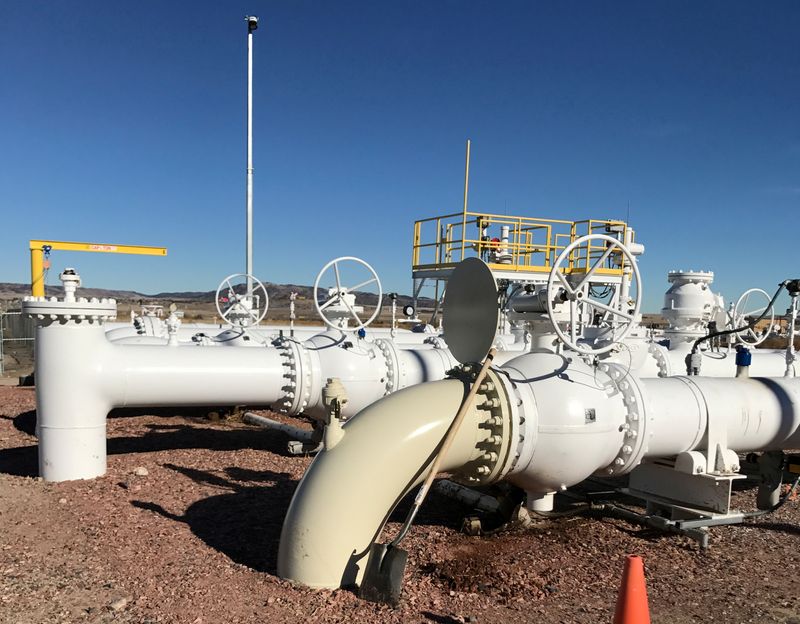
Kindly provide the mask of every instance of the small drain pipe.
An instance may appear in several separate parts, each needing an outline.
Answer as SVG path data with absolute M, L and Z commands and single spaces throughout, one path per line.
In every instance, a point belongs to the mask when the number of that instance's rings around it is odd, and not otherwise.
M 243 421 L 249 424 L 271 430 L 278 431 L 287 435 L 293 440 L 301 442 L 311 442 L 314 432 L 311 430 L 301 428 L 249 412 L 246 412 L 243 417 Z

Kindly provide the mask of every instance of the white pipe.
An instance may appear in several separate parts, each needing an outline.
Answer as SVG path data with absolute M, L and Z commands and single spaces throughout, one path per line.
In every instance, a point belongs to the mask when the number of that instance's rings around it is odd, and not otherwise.
M 304 343 L 292 340 L 258 348 L 209 348 L 195 344 L 155 345 L 145 343 L 159 339 L 144 335 L 109 343 L 102 323 L 88 321 L 87 316 L 112 316 L 114 304 L 85 301 L 68 302 L 53 300 L 26 302 L 26 311 L 36 318 L 36 362 L 38 419 L 42 435 L 40 442 L 40 476 L 49 481 L 96 477 L 105 473 L 105 417 L 113 407 L 134 406 L 203 405 L 266 405 L 291 414 L 304 413 L 323 419 L 325 414 L 321 391 L 327 378 L 337 376 L 343 381 L 350 399 L 342 413 L 346 418 L 389 393 L 416 383 L 441 379 L 457 364 L 447 350 L 430 345 L 419 345 L 415 351 L 401 349 L 390 340 L 368 341 L 334 332 L 318 335 Z M 144 344 L 125 344 L 128 340 Z
M 291 365 L 291 380 L 294 385 L 295 400 L 284 399 L 281 405 L 282 411 L 289 413 L 302 413 L 324 421 L 327 412 L 322 399 L 322 389 L 327 379 L 335 376 L 345 385 L 349 401 L 342 407 L 341 416 L 346 420 L 372 403 L 393 392 L 425 382 L 440 380 L 458 364 L 449 351 L 431 344 L 400 346 L 387 339 L 372 341 L 354 340 L 351 347 L 345 347 L 341 335 L 336 331 L 320 334 L 303 343 L 289 343 L 294 353 L 294 360 Z M 495 361 L 498 365 L 519 355 L 520 351 L 507 351 L 497 354 Z M 298 403 L 297 398 L 303 396 L 303 402 Z
M 270 405 L 282 397 L 283 367 L 279 353 L 272 349 L 205 349 L 197 347 L 158 347 L 133 345 L 115 345 L 106 340 L 102 324 L 68 321 L 62 324 L 44 319 L 37 323 L 35 345 L 36 359 L 37 428 L 39 440 L 39 473 L 47 482 L 91 478 L 103 475 L 106 469 L 106 416 L 111 409 L 124 406 L 259 405 Z
M 204 334 L 214 339 L 220 334 L 232 331 L 242 332 L 254 339 L 246 346 L 252 346 L 275 340 L 282 335 L 301 341 L 309 339 L 318 334 L 329 332 L 330 328 L 321 325 L 295 326 L 293 337 L 291 325 L 276 324 L 249 327 L 244 332 L 240 329 L 233 330 L 228 326 L 209 323 L 182 323 L 178 331 L 179 339 L 186 341 L 199 334 Z M 107 336 L 110 341 L 122 340 L 137 336 L 149 336 L 162 338 L 166 344 L 167 332 L 164 320 L 153 317 L 140 317 L 141 330 L 130 324 L 110 323 L 106 325 L 108 329 Z M 422 344 L 440 335 L 418 332 L 400 328 L 396 330 L 396 334 L 392 337 L 391 328 L 385 327 L 368 327 L 366 336 L 371 339 L 382 338 L 392 338 L 397 344 L 404 345 Z M 505 341 L 513 342 L 514 338 L 512 334 L 499 336 Z
M 710 432 L 731 452 L 798 448 L 800 444 L 800 378 L 716 379 L 701 377 L 639 380 L 617 365 L 602 364 L 600 369 L 552 353 L 534 353 L 515 358 L 491 374 L 485 401 L 474 406 L 459 433 L 459 452 L 448 459 L 447 472 L 484 484 L 506 479 L 526 490 L 532 504 L 546 506 L 553 493 L 573 486 L 594 474 L 626 475 L 647 458 L 669 458 L 688 451 L 703 451 L 707 457 Z M 377 539 L 384 522 L 403 495 L 422 479 L 429 457 L 464 392 L 457 380 L 416 385 L 384 399 L 357 414 L 345 427 L 343 441 L 319 454 L 305 475 L 293 499 L 281 534 L 278 575 L 312 587 L 334 587 L 358 583 L 369 545 Z M 710 465 L 717 460 L 714 444 Z
M 685 377 L 638 379 L 620 366 L 602 366 L 598 371 L 576 360 L 567 364 L 546 353 L 519 356 L 501 368 L 511 373 L 504 379 L 509 406 L 524 422 L 520 429 L 524 442 L 520 450 L 520 458 L 510 470 L 509 479 L 529 491 L 559 490 L 578 483 L 594 472 L 618 475 L 628 473 L 645 458 L 671 457 L 684 452 L 702 449 L 707 442 L 707 427 L 711 418 L 730 451 L 741 452 L 796 448 L 800 443 L 800 378 L 723 378 Z
M 633 372 L 640 377 L 683 375 L 686 369 L 685 358 L 691 347 L 690 343 L 673 344 L 671 349 L 656 345 L 650 346 L 645 338 L 633 336 L 626 339 L 619 353 L 611 355 L 608 359 L 624 366 L 630 366 Z M 282 336 L 289 337 L 291 332 L 289 324 L 252 327 L 245 331 L 227 329 L 211 324 L 204 325 L 196 324 L 190 327 L 183 325 L 178 330 L 179 339 L 193 345 L 192 337 L 205 333 L 204 346 L 241 347 L 264 347 Z M 529 349 L 545 348 L 554 349 L 558 340 L 548 320 L 526 320 L 532 331 L 525 336 L 523 331 L 498 335 L 496 345 L 500 349 L 499 358 L 510 359 Z M 147 316 L 148 322 L 142 324 L 144 333 L 140 335 L 132 325 L 114 326 L 107 332 L 108 340 L 122 344 L 167 344 L 167 332 L 162 319 Z M 786 349 L 753 349 L 750 375 L 771 377 L 783 375 L 786 369 Z M 430 347 L 424 343 L 438 340 L 444 343 L 440 337 L 398 329 L 395 336 L 391 337 L 391 328 L 369 328 L 368 335 L 374 339 L 389 339 L 400 348 L 420 348 L 427 351 Z M 712 377 L 730 377 L 735 375 L 734 353 L 704 351 L 701 375 Z M 329 328 L 317 326 L 295 327 L 294 339 L 301 342 L 330 332 Z M 514 298 L 514 309 L 527 312 L 540 305 L 536 297 L 520 295 Z M 661 364 L 652 354 L 645 353 L 649 349 L 660 352 Z
M 800 380 L 791 378 L 747 378 L 731 379 L 694 377 L 658 380 L 652 379 L 640 381 L 645 392 L 648 422 L 653 424 L 649 434 L 649 445 L 644 457 L 664 457 L 702 448 L 705 441 L 703 437 L 709 409 L 723 416 L 728 448 L 737 452 L 763 451 L 797 448 L 800 444 Z
M 651 346 L 647 343 L 637 344 L 635 340 L 625 341 L 625 348 L 608 359 L 626 367 L 631 361 L 631 355 L 628 350 L 649 349 L 649 354 L 641 360 L 639 366 L 635 360 L 631 371 L 639 377 L 645 378 L 659 376 L 686 375 L 686 359 L 691 350 L 691 344 L 684 343 L 669 349 L 658 344 Z M 752 361 L 749 372 L 751 376 L 774 377 L 783 375 L 786 367 L 785 350 L 765 349 L 751 349 Z M 701 377 L 732 377 L 736 375 L 735 352 L 702 350 Z
M 267 429 L 279 431 L 288 435 L 294 440 L 302 442 L 311 442 L 313 435 L 313 430 L 304 429 L 262 416 L 250 412 L 246 412 L 243 417 L 244 422 Z

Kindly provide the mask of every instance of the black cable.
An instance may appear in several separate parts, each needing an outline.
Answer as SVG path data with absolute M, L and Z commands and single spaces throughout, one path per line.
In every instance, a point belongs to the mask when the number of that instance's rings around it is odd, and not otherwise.
M 773 513 L 782 507 L 789 499 L 800 483 L 800 476 L 799 474 L 788 491 L 777 503 L 768 509 L 745 513 L 743 517 L 750 518 L 761 517 Z
M 732 334 L 740 333 L 753 327 L 765 317 L 773 305 L 784 288 L 788 285 L 789 280 L 785 280 L 779 284 L 778 288 L 769 303 L 765 308 L 761 315 L 754 321 L 743 327 L 713 332 L 697 339 L 694 343 L 691 350 L 691 354 L 695 354 L 700 344 L 709 339 Z
M 596 297 L 599 299 L 603 299 L 607 297 L 611 292 L 611 287 L 607 285 L 603 289 L 602 291 L 598 292 L 596 286 L 590 285 L 589 291 L 591 296 Z
M 504 306 L 503 306 L 506 311 L 509 311 L 509 304 L 513 297 L 521 290 L 526 286 L 518 284 L 512 289 L 511 293 L 505 296 Z

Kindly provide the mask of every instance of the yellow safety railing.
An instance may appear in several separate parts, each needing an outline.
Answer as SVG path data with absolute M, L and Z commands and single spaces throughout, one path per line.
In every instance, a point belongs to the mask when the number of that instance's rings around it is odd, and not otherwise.
M 505 271 L 544 273 L 549 272 L 561 251 L 581 236 L 600 233 L 612 235 L 626 241 L 628 227 L 626 223 L 618 220 L 588 220 L 574 221 L 498 215 L 466 211 L 419 220 L 414 223 L 412 262 L 412 270 L 433 274 L 438 270 L 448 269 L 467 257 L 478 257 L 486 261 L 490 268 Z M 607 249 L 604 241 L 588 241 L 571 252 L 563 270 L 565 274 L 585 272 Z M 613 252 L 608 266 L 598 268 L 595 274 L 599 276 L 621 275 L 624 268 L 624 257 L 618 252 Z M 508 226 L 508 241 L 503 241 L 500 230 Z

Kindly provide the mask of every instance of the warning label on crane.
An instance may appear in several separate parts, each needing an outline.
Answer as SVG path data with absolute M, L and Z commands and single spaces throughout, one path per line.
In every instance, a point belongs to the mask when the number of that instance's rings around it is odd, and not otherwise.
M 118 250 L 117 246 L 111 245 L 90 244 L 88 246 L 89 250 L 93 251 L 104 252 L 114 252 Z

